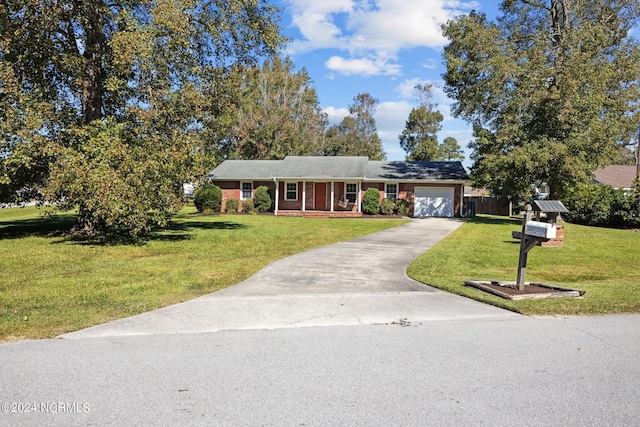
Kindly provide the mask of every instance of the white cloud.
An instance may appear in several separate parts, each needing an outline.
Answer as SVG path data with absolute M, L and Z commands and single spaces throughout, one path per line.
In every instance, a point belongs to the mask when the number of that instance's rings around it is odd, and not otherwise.
M 402 130 L 411 110 L 413 107 L 411 103 L 406 101 L 401 101 L 399 102 L 383 102 L 378 105 L 375 115 L 376 124 L 379 131 L 384 132 L 390 131 L 395 134 L 396 138 Z
M 293 55 L 319 49 L 337 49 L 348 52 L 351 58 L 341 60 L 337 65 L 330 60 L 326 64 L 336 66 L 335 71 L 351 74 L 398 74 L 401 66 L 390 63 L 396 60 L 397 54 L 402 50 L 420 47 L 438 49 L 447 43 L 441 32 L 441 24 L 479 5 L 474 1 L 438 0 L 327 0 L 311 2 L 307 0 L 288 0 L 288 5 L 291 9 L 292 21 L 304 38 L 293 42 L 289 46 L 289 53 Z M 370 62 L 366 67 L 362 62 Z
M 422 67 L 428 70 L 433 70 L 437 68 L 438 67 L 438 63 L 433 58 L 429 58 L 425 60 L 425 61 L 422 65 Z
M 347 59 L 337 56 L 332 56 L 325 64 L 328 69 L 346 75 L 361 75 L 365 76 L 380 75 L 394 75 L 399 74 L 400 66 L 396 64 L 390 64 L 385 61 L 378 61 L 362 58 Z
M 436 108 L 443 114 L 444 122 L 449 122 L 455 120 L 452 116 L 450 110 L 451 106 L 455 101 L 448 97 L 442 88 L 445 83 L 440 81 L 436 82 L 423 79 L 415 78 L 401 82 L 396 88 L 396 90 L 402 99 L 407 100 L 413 103 L 412 108 L 416 106 L 418 102 L 415 87 L 418 84 L 427 84 L 431 83 L 436 85 L 433 89 L 433 97 L 432 102 L 436 104 Z
M 327 115 L 328 120 L 330 124 L 339 124 L 343 118 L 349 115 L 349 110 L 346 108 L 336 108 L 331 106 L 323 109 L 323 110 Z

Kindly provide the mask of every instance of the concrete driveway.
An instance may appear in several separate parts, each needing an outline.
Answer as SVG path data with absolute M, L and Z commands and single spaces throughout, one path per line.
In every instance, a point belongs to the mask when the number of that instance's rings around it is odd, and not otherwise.
M 462 222 L 454 219 L 429 218 L 414 220 L 405 225 L 359 238 L 315 249 L 286 258 L 269 265 L 249 279 L 232 287 L 183 303 L 60 336 L 69 339 L 89 337 L 183 333 L 196 333 L 248 329 L 275 329 L 292 327 L 398 323 L 403 324 L 439 320 L 502 318 L 520 317 L 514 313 L 441 291 L 414 281 L 406 275 L 406 268 L 414 259 L 460 226 Z

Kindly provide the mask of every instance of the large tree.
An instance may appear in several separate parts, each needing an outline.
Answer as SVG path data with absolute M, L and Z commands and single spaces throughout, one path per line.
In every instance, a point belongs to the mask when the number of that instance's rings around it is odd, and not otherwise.
M 249 70 L 245 77 L 235 123 L 232 127 L 231 132 L 234 143 L 234 151 L 231 156 L 246 159 L 281 159 L 288 155 L 311 155 L 318 154 L 326 126 L 326 115 L 321 109 L 316 91 L 306 70 L 294 71 L 294 66 L 290 59 L 277 58 L 265 61 L 262 67 Z
M 437 105 L 433 103 L 433 90 L 435 86 L 432 84 L 419 84 L 414 87 L 419 103 L 418 107 L 412 109 L 406 122 L 405 127 L 399 137 L 400 146 L 404 149 L 407 154 L 406 159 L 412 161 L 431 161 L 435 160 L 438 154 L 438 146 L 437 133 L 442 127 L 443 115 L 436 109 Z
M 277 10 L 262 0 L 213 1 L 179 0 L 113 0 L 60 1 L 48 0 L 6 0 L 0 7 L 0 130 L 2 134 L 0 162 L 0 195 L 6 200 L 25 194 L 54 202 L 61 211 L 78 207 L 78 231 L 97 233 L 112 228 L 125 229 L 134 234 L 166 221 L 167 215 L 178 207 L 181 201 L 180 184 L 193 173 L 194 153 L 202 149 L 204 132 L 223 117 L 224 104 L 210 101 L 225 98 L 233 67 L 255 66 L 257 58 L 274 54 L 283 41 L 277 23 Z
M 382 160 L 386 158 L 378 133 L 374 116 L 379 100 L 366 93 L 362 93 L 355 96 L 349 108 L 349 115 L 344 118 L 340 124 L 331 126 L 326 131 L 324 144 L 320 154 L 332 156 L 365 156 L 373 160 Z
M 470 146 L 473 150 L 471 174 L 475 186 L 485 186 L 497 193 L 525 199 L 529 198 L 536 183 L 547 182 L 551 189 L 551 197 L 562 197 L 576 182 L 589 179 L 591 171 L 609 162 L 618 152 L 618 146 L 628 144 L 638 123 L 636 115 L 640 95 L 638 84 L 640 53 L 637 42 L 629 35 L 638 18 L 638 1 L 615 2 L 607 0 L 509 0 L 501 2 L 502 15 L 494 22 L 489 22 L 484 14 L 473 13 L 459 17 L 443 26 L 444 34 L 451 41 L 445 48 L 445 92 L 454 99 L 453 114 L 473 123 L 475 139 Z

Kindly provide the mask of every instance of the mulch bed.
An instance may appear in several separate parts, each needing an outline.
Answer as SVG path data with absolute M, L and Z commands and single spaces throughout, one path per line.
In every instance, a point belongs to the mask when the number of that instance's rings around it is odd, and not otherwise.
M 489 293 L 511 300 L 530 299 L 553 298 L 577 298 L 583 296 L 585 292 L 581 290 L 566 288 L 540 283 L 525 283 L 523 292 L 519 290 L 516 283 L 512 282 L 480 281 L 465 281 L 465 285 L 470 286 Z

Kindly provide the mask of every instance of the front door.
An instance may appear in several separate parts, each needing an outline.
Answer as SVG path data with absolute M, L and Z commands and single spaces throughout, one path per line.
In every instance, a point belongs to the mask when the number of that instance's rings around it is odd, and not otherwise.
M 327 183 L 315 183 L 314 196 L 314 209 L 319 210 L 327 210 L 327 199 L 326 195 L 327 189 Z

